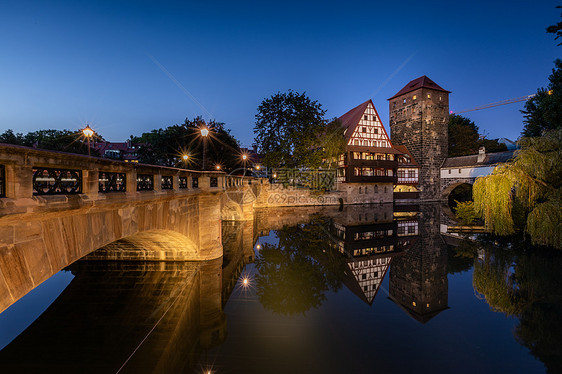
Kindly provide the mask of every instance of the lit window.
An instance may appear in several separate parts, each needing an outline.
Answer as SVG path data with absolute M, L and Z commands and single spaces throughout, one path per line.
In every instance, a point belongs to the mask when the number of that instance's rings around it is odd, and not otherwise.
M 416 302 L 414 301 L 413 300 L 412 304 L 415 308 L 416 305 Z
M 431 95 L 429 94 L 427 94 L 427 98 L 431 98 Z
M 406 104 L 406 99 L 403 99 L 403 104 Z
M 413 100 L 416 100 L 417 99 L 417 95 L 414 95 L 413 98 Z

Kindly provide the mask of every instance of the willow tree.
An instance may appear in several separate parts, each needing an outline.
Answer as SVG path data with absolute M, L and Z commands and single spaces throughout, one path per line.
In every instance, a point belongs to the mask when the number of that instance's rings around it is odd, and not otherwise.
M 491 175 L 477 179 L 473 189 L 474 205 L 477 213 L 483 218 L 488 229 L 499 235 L 509 235 L 514 233 L 518 230 L 522 230 L 529 234 L 534 244 L 546 245 L 562 249 L 562 234 L 561 211 L 562 193 L 561 189 L 562 181 L 562 129 L 558 129 L 547 132 L 542 137 L 524 138 L 520 141 L 521 149 L 513 160 L 495 168 Z

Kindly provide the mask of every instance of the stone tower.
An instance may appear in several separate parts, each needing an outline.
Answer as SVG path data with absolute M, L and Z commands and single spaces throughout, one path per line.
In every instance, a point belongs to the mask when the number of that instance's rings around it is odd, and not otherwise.
M 420 165 L 419 183 L 420 193 L 420 200 L 430 201 L 440 199 L 440 168 L 442 163 L 447 156 L 448 150 L 448 127 L 449 105 L 448 96 L 450 92 L 442 88 L 425 75 L 410 82 L 389 100 L 389 118 L 391 133 L 391 140 L 394 145 L 405 145 Z

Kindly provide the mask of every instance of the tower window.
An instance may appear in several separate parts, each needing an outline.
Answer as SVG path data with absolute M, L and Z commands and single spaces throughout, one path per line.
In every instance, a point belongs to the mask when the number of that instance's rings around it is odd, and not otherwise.
M 417 95 L 414 95 L 413 98 L 413 100 L 416 100 L 417 99 Z

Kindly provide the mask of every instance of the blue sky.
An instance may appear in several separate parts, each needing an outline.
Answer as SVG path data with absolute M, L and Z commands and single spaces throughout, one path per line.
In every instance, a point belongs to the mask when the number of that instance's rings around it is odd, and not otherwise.
M 561 20 L 556 1 L 383 1 L 183 1 L 55 1 L 33 2 L 4 0 L 0 5 L 0 133 L 10 128 L 22 133 L 46 128 L 77 129 L 88 123 L 109 141 L 123 141 L 131 135 L 182 122 L 185 117 L 201 116 L 225 122 L 244 146 L 252 144 L 255 110 L 264 98 L 289 89 L 303 91 L 323 105 L 328 117 L 336 117 L 371 97 L 388 130 L 388 99 L 409 81 L 424 74 L 451 92 L 450 110 L 460 110 L 533 93 L 541 86 L 545 86 L 555 60 L 562 50 L 544 28 Z M 466 114 L 490 137 L 517 138 L 523 126 L 520 103 Z

